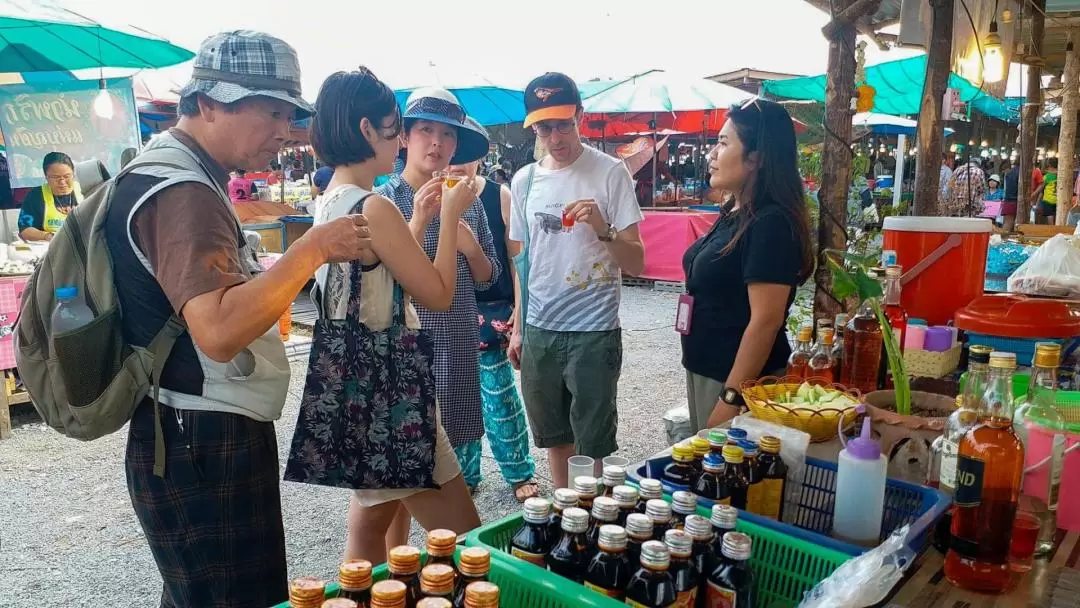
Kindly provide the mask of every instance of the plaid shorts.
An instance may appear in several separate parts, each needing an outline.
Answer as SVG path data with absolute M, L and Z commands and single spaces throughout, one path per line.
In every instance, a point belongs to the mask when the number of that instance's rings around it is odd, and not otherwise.
M 166 447 L 165 479 L 154 476 L 154 421 L 152 401 L 144 400 L 131 421 L 126 456 L 126 470 L 129 494 L 164 583 L 160 605 L 164 608 L 264 608 L 288 600 L 285 545 L 279 489 L 277 445 L 273 423 L 259 422 L 237 414 L 197 411 L 182 411 L 183 429 L 177 421 L 177 410 L 162 405 L 162 424 Z

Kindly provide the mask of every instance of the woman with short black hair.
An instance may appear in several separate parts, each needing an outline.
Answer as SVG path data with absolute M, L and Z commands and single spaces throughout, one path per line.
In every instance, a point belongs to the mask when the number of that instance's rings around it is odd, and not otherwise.
M 811 274 L 813 265 L 809 215 L 797 162 L 794 125 L 787 111 L 777 103 L 756 99 L 730 110 L 715 147 L 709 153 L 710 187 L 732 194 L 711 230 L 687 249 L 683 261 L 688 296 L 681 299 L 677 327 L 682 335 L 683 364 L 686 369 L 690 417 L 694 432 L 723 423 L 738 414 L 742 405 L 740 383 L 770 373 L 782 374 L 791 351 L 784 326 L 797 289 Z
M 41 187 L 32 189 L 23 200 L 19 217 L 19 237 L 26 241 L 46 241 L 52 239 L 62 226 L 68 214 L 82 199 L 81 189 L 75 178 L 75 168 L 71 157 L 61 152 L 51 152 L 45 155 L 42 165 L 45 181 Z

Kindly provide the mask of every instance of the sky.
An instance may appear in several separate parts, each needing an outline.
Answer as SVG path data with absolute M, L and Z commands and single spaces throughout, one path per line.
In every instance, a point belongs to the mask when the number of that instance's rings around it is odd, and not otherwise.
M 461 86 L 488 83 L 520 87 L 544 71 L 562 71 L 577 79 L 627 76 L 651 69 L 664 69 L 701 77 L 746 67 L 799 74 L 823 74 L 827 64 L 827 44 L 820 30 L 829 18 L 802 0 L 682 0 L 675 2 L 588 0 L 461 0 L 454 2 L 423 0 L 190 0 L 133 4 L 115 0 L 57 0 L 60 5 L 106 24 L 134 25 L 194 51 L 209 34 L 230 29 L 259 29 L 283 38 L 297 50 L 301 64 L 304 96 L 313 101 L 321 83 L 330 73 L 366 65 L 393 88 L 428 85 Z M 883 53 L 870 44 L 866 64 L 912 56 L 913 52 L 901 49 Z M 182 84 L 190 73 L 190 64 L 166 70 L 169 77 Z M 507 5 L 520 5 L 524 11 L 510 13 Z

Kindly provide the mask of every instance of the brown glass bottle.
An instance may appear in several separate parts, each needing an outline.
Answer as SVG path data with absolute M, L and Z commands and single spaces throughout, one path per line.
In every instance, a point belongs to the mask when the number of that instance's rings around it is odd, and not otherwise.
M 641 567 L 632 577 L 627 587 L 625 601 L 627 605 L 636 608 L 667 608 L 675 605 L 677 598 L 673 579 L 669 571 L 670 555 L 666 545 L 658 541 L 650 541 L 643 544 L 640 561 Z
M 754 575 L 749 561 L 752 553 L 750 536 L 737 532 L 728 532 L 724 537 L 722 553 L 723 558 L 709 575 L 704 589 L 706 606 L 723 606 L 733 608 L 754 608 Z
M 545 557 L 550 550 L 554 540 L 549 524 L 551 516 L 551 505 L 546 499 L 535 497 L 526 500 L 524 505 L 523 522 L 512 538 L 510 544 L 511 555 L 518 558 L 543 568 L 547 567 Z
M 456 567 L 454 561 L 454 556 L 456 552 L 457 540 L 457 534 L 451 530 L 445 529 L 435 529 L 428 533 L 426 545 L 428 554 L 426 565 L 439 564 L 447 565 L 456 571 Z
M 670 564 L 669 571 L 674 582 L 676 594 L 676 607 L 692 607 L 696 605 L 698 592 L 701 581 L 701 572 L 692 560 L 693 552 L 693 538 L 683 530 L 669 530 L 665 536 L 665 542 L 670 552 Z
M 593 502 L 597 495 L 597 486 L 598 482 L 595 477 L 587 476 L 579 476 L 573 480 L 574 489 L 578 494 L 578 507 L 584 510 L 588 513 L 592 511 Z
M 807 324 L 800 327 L 797 334 L 796 346 L 789 357 L 787 364 L 786 375 L 795 377 L 800 380 L 804 379 L 808 376 L 809 364 L 813 352 L 812 345 L 813 326 Z
M 653 534 L 652 539 L 662 541 L 664 535 L 671 527 L 671 509 L 668 503 L 660 499 L 648 500 L 646 514 L 652 520 L 653 530 Z
M 649 500 L 658 499 L 662 499 L 663 495 L 663 487 L 660 481 L 655 479 L 642 479 L 639 485 L 639 501 L 636 510 L 637 513 L 645 514 L 647 510 L 647 504 Z
M 693 488 L 693 492 L 698 496 L 716 502 L 726 497 L 722 489 L 722 480 L 721 476 L 724 468 L 724 462 L 721 457 L 711 453 L 705 457 L 703 464 L 703 471 L 697 482 Z
M 844 352 L 840 383 L 849 388 L 854 388 L 865 394 L 878 389 L 878 377 L 883 343 L 881 327 L 868 299 L 848 322 L 844 336 Z
M 710 452 L 710 445 L 708 440 L 699 436 L 695 436 L 690 439 L 692 449 L 694 450 L 694 458 L 693 465 L 697 473 L 700 475 L 702 471 L 703 458 Z
M 575 507 L 579 506 L 579 498 L 578 494 L 575 490 L 568 488 L 561 488 L 555 490 L 553 494 L 552 507 L 552 514 L 550 519 L 549 536 L 552 543 L 561 533 L 561 524 L 562 512 L 567 508 Z
M 421 553 L 417 548 L 403 544 L 390 550 L 388 562 L 389 578 L 403 583 L 407 586 L 406 601 L 406 608 L 415 608 L 416 603 L 422 596 L 420 585 Z
M 314 577 L 300 577 L 291 582 L 289 590 L 290 606 L 298 608 L 319 608 L 325 598 L 325 581 Z
M 408 586 L 399 580 L 389 579 L 375 583 L 372 587 L 371 598 L 371 608 L 406 608 L 407 597 L 408 593 Z
M 783 513 L 784 493 L 786 485 L 787 467 L 780 456 L 781 441 L 777 438 L 770 436 L 763 436 L 759 444 L 760 451 L 756 468 L 759 481 L 749 486 L 747 500 L 747 509 L 752 513 L 780 521 Z
M 627 556 L 632 568 L 636 568 L 640 561 L 641 548 L 644 543 L 652 539 L 653 535 L 653 526 L 652 521 L 646 514 L 635 513 L 628 516 L 626 526 L 627 538 Z
M 725 463 L 721 480 L 720 493 L 722 497 L 715 502 L 719 504 L 725 504 L 733 506 L 738 509 L 746 509 L 748 482 L 743 473 L 743 449 L 735 445 L 725 445 L 723 452 Z
M 587 568 L 584 583 L 586 587 L 609 597 L 621 599 L 633 573 L 626 551 L 628 537 L 625 529 L 616 525 L 605 525 L 600 528 L 598 539 L 598 551 L 592 558 Z
M 466 589 L 465 604 L 465 608 L 499 608 L 500 591 L 498 586 L 489 582 L 476 582 L 469 585 Z
M 490 572 L 490 552 L 486 549 L 479 547 L 466 547 L 460 552 L 459 561 L 459 574 L 454 595 L 453 608 L 465 608 L 465 592 L 468 585 L 475 582 L 486 582 Z
M 692 537 L 693 543 L 691 560 L 703 578 L 709 572 L 708 567 L 710 563 L 709 555 L 712 550 L 712 544 L 714 536 L 712 526 L 709 520 L 698 515 L 692 515 L 687 517 L 684 531 Z
M 421 572 L 421 592 L 424 597 L 433 598 L 442 598 L 448 601 L 452 600 L 454 591 L 456 573 L 454 568 L 442 563 L 426 565 Z
M 581 508 L 571 508 L 564 511 L 562 522 L 562 534 L 545 558 L 548 569 L 553 572 L 578 583 L 582 583 L 590 558 L 586 538 L 589 521 L 589 514 Z
M 958 448 L 956 483 L 952 520 L 952 536 L 944 564 L 945 577 L 955 586 L 985 593 L 1002 593 L 1010 586 L 1009 550 L 1013 525 L 1020 493 L 1024 464 L 1024 447 L 1013 428 L 1012 376 L 1016 365 L 1015 354 L 995 352 L 990 356 L 990 376 L 983 398 L 982 421 L 963 435 Z
M 357 603 L 360 608 L 368 608 L 370 601 L 370 594 L 372 583 L 372 564 L 365 560 L 348 560 L 339 566 L 339 584 L 340 588 L 337 597 L 349 599 Z
M 602 481 L 602 486 L 600 496 L 612 497 L 615 487 L 625 484 L 627 474 L 625 468 L 617 466 L 607 466 L 603 468 Z
M 325 600 L 321 603 L 320 608 L 359 608 L 359 605 L 354 600 L 338 597 Z
M 627 517 L 631 514 L 635 512 L 639 498 L 638 490 L 632 486 L 620 485 L 615 488 L 613 492 L 613 497 L 618 505 L 619 509 L 619 514 L 616 524 L 625 527 Z
M 671 524 L 673 529 L 683 529 L 685 525 L 685 521 L 686 517 L 695 513 L 697 508 L 697 496 L 691 492 L 687 491 L 677 491 L 672 494 L 672 500 L 671 504 L 672 516 Z
M 594 500 L 589 527 L 586 536 L 586 541 L 590 558 L 597 552 L 599 534 L 602 526 L 612 524 L 616 524 L 619 512 L 618 505 L 613 498 L 604 496 L 599 496 Z
M 672 453 L 673 461 L 665 467 L 663 474 L 663 480 L 669 483 L 688 488 L 693 487 L 696 481 L 697 475 L 693 465 L 693 448 L 683 443 L 672 447 Z

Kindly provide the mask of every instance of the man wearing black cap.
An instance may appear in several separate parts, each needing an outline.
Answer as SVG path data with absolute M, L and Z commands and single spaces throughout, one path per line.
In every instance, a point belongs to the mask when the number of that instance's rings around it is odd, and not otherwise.
M 622 162 L 582 143 L 579 128 L 582 117 L 581 97 L 574 81 L 561 73 L 547 73 L 533 80 L 525 90 L 526 127 L 532 127 L 548 155 L 517 172 L 513 179 L 510 237 L 518 266 L 515 320 L 508 356 L 521 369 L 523 397 L 537 447 L 547 448 L 554 486 L 567 488 L 567 459 L 575 453 L 592 457 L 597 461 L 617 450 L 617 385 L 621 370 L 622 350 L 619 310 L 621 271 L 637 276 L 644 266 L 644 251 L 637 225 L 642 219 L 630 175 Z

